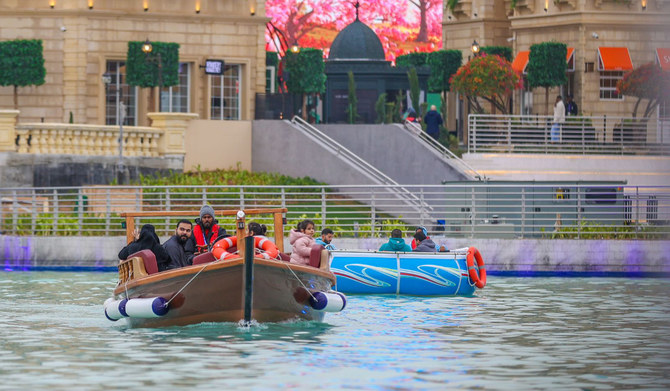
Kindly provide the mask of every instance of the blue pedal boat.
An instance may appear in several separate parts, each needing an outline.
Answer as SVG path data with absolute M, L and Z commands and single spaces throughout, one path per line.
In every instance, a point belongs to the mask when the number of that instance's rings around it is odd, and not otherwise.
M 486 283 L 486 275 L 482 258 L 474 247 L 434 253 L 334 250 L 330 252 L 330 270 L 336 275 L 336 288 L 339 292 L 355 294 L 395 294 L 418 295 L 472 295 L 477 288 L 483 288 Z

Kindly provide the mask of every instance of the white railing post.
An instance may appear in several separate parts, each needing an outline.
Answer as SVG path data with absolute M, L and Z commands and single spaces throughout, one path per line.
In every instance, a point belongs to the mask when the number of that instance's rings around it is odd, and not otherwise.
M 321 187 L 321 229 L 325 228 L 326 224 L 326 196 L 325 187 Z

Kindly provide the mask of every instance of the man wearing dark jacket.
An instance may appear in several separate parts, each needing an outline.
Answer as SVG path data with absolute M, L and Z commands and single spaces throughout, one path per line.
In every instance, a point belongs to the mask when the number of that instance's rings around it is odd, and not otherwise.
M 196 218 L 191 238 L 191 242 L 198 252 L 203 252 L 209 250 L 213 244 L 219 238 L 230 236 L 226 233 L 225 229 L 219 227 L 218 222 L 214 217 L 215 212 L 212 207 L 208 205 L 204 205 L 200 211 L 200 219 Z
M 136 229 L 133 233 L 135 240 L 123 248 L 118 255 L 119 259 L 126 260 L 131 255 L 142 250 L 150 250 L 154 253 L 159 270 L 160 270 L 162 264 L 164 269 L 168 262 L 168 254 L 164 248 L 160 244 L 158 236 L 156 235 L 154 226 L 150 224 L 145 224 L 138 233 Z
M 194 248 L 190 240 L 192 229 L 192 223 L 188 220 L 180 220 L 177 225 L 174 235 L 167 241 L 163 245 L 169 257 L 169 262 L 166 268 L 161 270 L 159 264 L 159 271 L 173 269 L 191 265 L 194 257 Z
M 391 231 L 391 236 L 388 242 L 384 244 L 380 247 L 379 251 L 410 252 L 413 250 L 409 245 L 405 243 L 402 237 L 402 231 L 399 229 L 395 229 Z
M 443 122 L 441 115 L 437 111 L 435 105 L 432 105 L 430 111 L 427 112 L 424 118 L 424 123 L 427 125 L 426 130 L 427 133 L 436 140 L 440 139 L 439 138 L 440 126 Z
M 414 236 L 415 239 L 418 246 L 412 251 L 417 252 L 436 252 L 440 250 L 432 240 L 427 238 L 425 234 L 421 231 L 417 231 Z

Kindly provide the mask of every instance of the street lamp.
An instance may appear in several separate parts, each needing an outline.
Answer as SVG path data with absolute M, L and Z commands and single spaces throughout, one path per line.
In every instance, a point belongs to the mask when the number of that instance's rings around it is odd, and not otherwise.
M 476 40 L 474 40 L 471 47 L 472 52 L 475 57 L 477 56 L 480 50 L 480 47 Z
M 158 50 L 156 53 L 153 53 L 153 45 L 147 38 L 141 48 L 142 52 L 145 53 L 145 61 L 150 62 L 154 62 L 157 64 L 158 74 L 158 81 L 159 101 L 162 87 L 162 63 L 161 54 Z M 152 111 L 155 111 L 155 100 L 153 94 L 153 88 L 150 98 L 150 106 Z
M 118 184 L 127 184 L 127 179 L 126 170 L 123 159 L 123 142 L 124 138 L 123 133 L 123 122 L 125 121 L 126 113 L 126 109 L 125 104 L 121 101 L 120 90 L 120 77 L 117 73 L 115 85 L 116 103 L 116 122 L 119 126 L 119 139 L 118 137 L 119 152 L 117 166 L 117 180 Z M 104 74 L 102 77 L 103 82 L 109 90 L 113 78 L 108 74 Z
M 298 41 L 294 41 L 293 45 L 290 47 L 290 51 L 295 54 L 299 53 L 300 52 L 300 48 L 297 42 Z

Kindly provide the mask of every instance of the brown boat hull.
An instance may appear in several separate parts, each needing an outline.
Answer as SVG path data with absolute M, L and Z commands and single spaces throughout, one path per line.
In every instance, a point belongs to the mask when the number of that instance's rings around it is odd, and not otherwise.
M 241 257 L 202 265 L 197 265 L 176 269 L 131 280 L 115 289 L 114 294 L 117 299 L 162 297 L 169 301 L 169 310 L 166 315 L 155 318 L 126 318 L 130 327 L 161 327 L 186 325 L 204 322 L 238 322 L 244 318 L 245 289 L 244 284 L 244 263 Z M 277 322 L 295 319 L 322 321 L 325 313 L 312 309 L 309 304 L 310 291 L 328 291 L 335 283 L 335 277 L 330 271 L 278 261 L 254 259 L 252 306 L 251 318 L 259 322 Z

